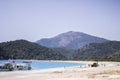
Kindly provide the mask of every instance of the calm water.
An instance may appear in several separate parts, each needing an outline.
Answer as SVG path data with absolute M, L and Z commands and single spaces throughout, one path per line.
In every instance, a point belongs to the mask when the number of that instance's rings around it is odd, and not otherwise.
M 72 63 L 68 62 L 60 62 L 48 61 L 34 60 L 14 60 L 16 64 L 20 64 L 24 61 L 31 61 L 32 63 L 31 62 L 32 69 L 43 69 L 54 68 L 65 67 L 78 66 L 84 65 L 85 64 L 75 63 L 70 62 Z M 6 60 L 0 60 L 0 64 L 3 63 L 7 63 L 11 61 Z

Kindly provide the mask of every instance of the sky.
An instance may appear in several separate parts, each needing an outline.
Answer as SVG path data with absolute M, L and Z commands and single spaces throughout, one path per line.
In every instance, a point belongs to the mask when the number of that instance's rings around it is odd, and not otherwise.
M 72 31 L 83 32 L 92 35 L 104 38 L 111 40 L 115 40 L 120 41 L 120 0 L 0 0 L 0 42 L 3 42 L 20 39 L 24 39 L 29 41 L 34 42 L 42 38 L 48 38 L 53 37 L 57 35 L 65 32 Z

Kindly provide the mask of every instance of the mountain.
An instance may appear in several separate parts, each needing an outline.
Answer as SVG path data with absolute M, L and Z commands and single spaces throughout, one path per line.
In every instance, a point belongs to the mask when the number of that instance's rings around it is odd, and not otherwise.
M 52 38 L 45 38 L 37 41 L 36 43 L 37 43 L 44 46 L 52 48 L 65 47 L 63 48 L 73 49 L 77 49 L 87 44 L 92 43 L 99 43 L 103 42 L 108 41 L 108 40 L 101 38 L 89 35 L 81 32 L 76 32 L 70 31 L 65 33 L 59 34 L 59 35 Z
M 17 41 L 13 41 L 0 43 L 0 59 L 10 59 L 8 58 L 12 59 L 10 58 L 19 59 L 37 59 L 52 60 L 61 59 L 65 59 L 65 56 L 61 55 L 63 54 L 57 53 L 52 49 L 39 45 L 35 43 L 30 42 L 25 40 L 15 40 Z
M 89 59 L 87 60 L 91 59 L 106 60 L 111 60 L 120 61 L 120 41 L 107 41 L 109 42 L 99 43 L 91 43 L 87 45 L 86 45 L 83 47 L 77 50 L 77 52 L 74 56 L 74 59 L 78 60 L 85 59 L 85 60 Z
M 73 60 L 73 54 L 76 54 L 76 50 L 74 49 L 61 48 L 51 48 L 55 51 L 54 52 L 64 55 L 66 58 L 67 59 L 71 60 L 72 58 Z
M 0 59 L 12 59 L 10 58 L 18 59 L 32 59 L 49 60 L 63 60 L 67 59 L 72 60 L 105 60 L 109 61 L 107 60 L 116 61 L 120 61 L 120 41 L 109 41 L 101 43 L 93 43 L 87 44 L 84 46 L 80 48 L 75 50 L 75 49 L 58 48 L 48 48 L 35 43 L 24 40 L 15 40 L 17 41 L 13 41 L 0 43 Z

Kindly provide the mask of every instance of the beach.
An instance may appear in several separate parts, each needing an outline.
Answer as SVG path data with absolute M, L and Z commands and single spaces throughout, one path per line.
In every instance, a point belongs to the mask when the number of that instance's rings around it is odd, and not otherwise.
M 120 62 L 98 62 L 99 66 L 97 67 L 90 67 L 89 65 L 94 63 L 94 61 L 65 61 L 68 62 L 82 63 L 87 65 L 81 66 L 68 67 L 58 68 L 47 69 L 37 70 L 22 71 L 18 71 L 4 72 L 0 72 L 0 80 L 120 80 Z

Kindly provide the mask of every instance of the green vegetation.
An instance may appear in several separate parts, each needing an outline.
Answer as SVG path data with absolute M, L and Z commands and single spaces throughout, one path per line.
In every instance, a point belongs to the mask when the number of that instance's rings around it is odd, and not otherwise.
M 87 45 L 83 47 L 76 52 L 78 53 L 74 55 L 74 59 L 79 60 L 100 60 L 115 61 L 120 61 L 120 42 L 118 41 L 108 41 L 110 42 L 100 43 L 92 43 Z
M 110 41 L 102 43 L 91 43 L 81 48 L 76 50 L 74 49 L 58 48 L 48 48 L 35 43 L 30 42 L 25 40 L 15 40 L 17 41 L 12 41 L 8 42 L 0 43 L 0 59 L 12 59 L 10 58 L 19 59 L 30 59 L 47 60 L 93 60 L 97 61 L 98 60 L 103 61 L 101 60 L 108 61 L 120 61 L 120 42 L 118 41 Z
M 62 59 L 66 59 L 64 58 L 66 57 L 61 54 L 57 53 L 53 50 L 39 45 L 35 43 L 29 42 L 25 40 L 15 40 L 17 41 L 12 41 L 8 42 L 0 43 L 0 59 L 7 59 L 11 58 L 18 59 L 40 59 L 44 60 L 45 59 L 49 60 L 53 59 L 57 60 Z
M 74 49 L 61 48 L 52 48 L 54 51 L 55 52 L 63 55 L 67 57 L 65 58 L 70 60 L 74 58 L 73 57 L 72 55 L 76 53 L 76 50 Z

